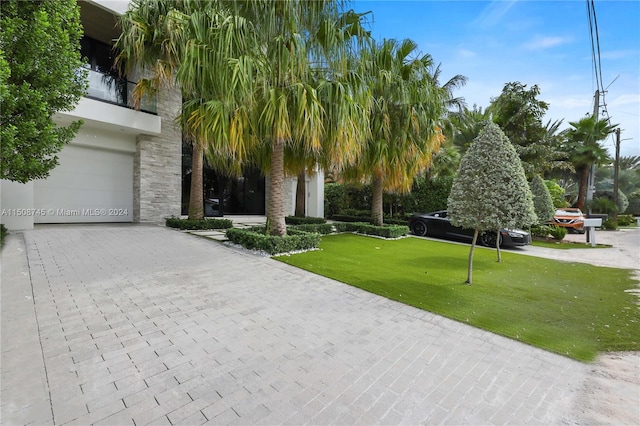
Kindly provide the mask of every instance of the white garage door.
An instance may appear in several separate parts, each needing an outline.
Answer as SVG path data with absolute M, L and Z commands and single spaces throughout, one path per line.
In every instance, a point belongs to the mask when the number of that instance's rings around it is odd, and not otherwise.
M 39 214 L 34 217 L 34 223 L 76 223 L 99 222 L 133 222 L 133 156 L 131 152 L 114 151 L 79 145 L 67 145 L 59 154 L 59 166 L 54 169 L 46 180 L 38 180 L 34 182 L 34 207 Z

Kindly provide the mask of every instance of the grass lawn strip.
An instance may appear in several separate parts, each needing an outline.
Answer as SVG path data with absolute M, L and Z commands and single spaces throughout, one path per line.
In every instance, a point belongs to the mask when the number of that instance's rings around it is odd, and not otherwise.
M 624 291 L 638 287 L 631 270 L 610 268 L 538 258 L 502 251 L 503 263 L 497 263 L 495 249 L 477 248 L 474 258 L 474 286 L 465 285 L 469 246 L 412 238 L 389 241 L 348 234 L 324 236 L 317 251 L 275 258 L 283 262 L 354 286 L 379 295 L 582 361 L 592 361 L 599 351 L 640 351 L 640 328 L 637 297 Z
M 531 244 L 534 246 L 539 247 L 551 248 L 564 250 L 569 249 L 580 249 L 603 248 L 611 248 L 611 245 L 602 244 L 598 244 L 594 247 L 589 244 L 591 243 L 583 243 L 563 241 L 542 240 L 534 239 Z

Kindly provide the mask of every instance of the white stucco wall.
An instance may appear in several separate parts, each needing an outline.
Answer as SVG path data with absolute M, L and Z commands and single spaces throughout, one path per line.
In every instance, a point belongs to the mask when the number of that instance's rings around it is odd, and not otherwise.
M 1 213 L 0 222 L 10 230 L 20 230 L 33 229 L 34 219 L 34 215 L 43 213 L 34 211 L 34 203 L 33 182 L 28 182 L 24 184 L 5 180 L 0 181 L 0 207 Z

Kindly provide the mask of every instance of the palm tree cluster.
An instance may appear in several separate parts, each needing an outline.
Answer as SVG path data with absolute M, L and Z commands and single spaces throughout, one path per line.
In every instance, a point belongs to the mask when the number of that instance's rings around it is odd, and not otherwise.
M 204 159 L 229 174 L 240 174 L 244 165 L 256 165 L 270 178 L 267 210 L 267 233 L 285 235 L 284 186 L 286 174 L 297 175 L 316 166 L 329 167 L 354 179 L 372 179 L 380 208 L 373 221 L 382 222 L 382 190 L 409 190 L 412 177 L 429 164 L 443 139 L 439 123 L 450 97 L 450 87 L 437 85 L 439 69 L 434 67 L 430 56 L 416 53 L 416 43 L 409 40 L 374 42 L 365 28 L 366 16 L 347 9 L 343 2 L 335 0 L 297 0 L 277 1 L 255 0 L 133 0 L 129 11 L 121 17 L 122 34 L 116 43 L 119 65 L 129 72 L 139 72 L 142 76 L 133 93 L 138 98 L 170 84 L 180 89 L 184 100 L 179 118 L 185 138 L 193 145 L 193 172 L 190 218 L 203 218 L 201 170 Z

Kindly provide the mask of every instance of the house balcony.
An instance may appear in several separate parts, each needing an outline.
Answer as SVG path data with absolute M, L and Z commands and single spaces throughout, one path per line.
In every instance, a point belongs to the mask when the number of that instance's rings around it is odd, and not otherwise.
M 87 98 L 104 102 L 127 108 L 134 109 L 132 101 L 132 95 L 133 89 L 136 83 L 109 74 L 87 69 L 89 87 L 86 96 Z M 156 99 L 145 96 L 141 102 L 139 110 L 146 113 L 157 114 L 157 108 Z

